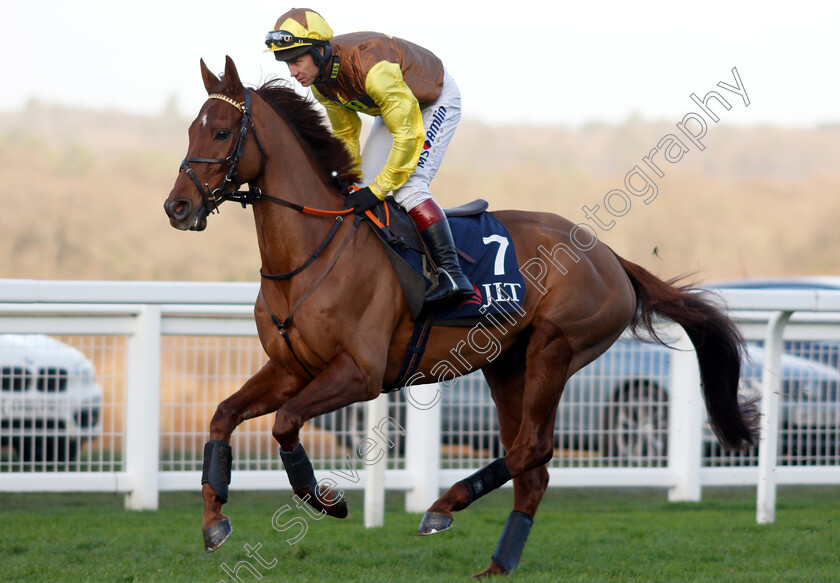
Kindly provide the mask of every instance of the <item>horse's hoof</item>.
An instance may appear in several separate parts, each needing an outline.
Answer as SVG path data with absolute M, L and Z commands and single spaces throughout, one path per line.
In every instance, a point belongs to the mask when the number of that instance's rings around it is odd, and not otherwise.
M 507 574 L 496 562 L 491 560 L 490 566 L 488 568 L 481 572 L 473 575 L 474 578 L 483 578 L 488 576 L 492 576 L 505 575 Z
M 232 526 L 228 517 L 224 517 L 220 521 L 203 531 L 205 549 L 207 552 L 211 552 L 215 550 L 220 546 L 228 539 L 232 532 Z
M 343 519 L 347 517 L 349 512 L 347 501 L 342 497 L 335 503 L 331 506 L 325 507 L 325 510 L 328 516 L 334 517 L 339 519 Z
M 429 535 L 445 531 L 451 528 L 453 521 L 453 517 L 442 514 L 431 512 L 426 512 L 424 515 L 418 528 L 418 534 L 423 535 Z
M 338 493 L 328 488 L 322 488 L 319 492 L 319 496 L 313 496 L 309 489 L 301 490 L 294 490 L 295 494 L 316 510 L 331 517 L 342 519 L 347 517 L 349 513 L 348 505 L 345 499 Z

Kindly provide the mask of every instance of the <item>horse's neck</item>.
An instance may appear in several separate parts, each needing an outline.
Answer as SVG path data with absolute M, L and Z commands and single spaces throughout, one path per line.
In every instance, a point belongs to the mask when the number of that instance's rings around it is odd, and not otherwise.
M 270 274 L 286 273 L 298 267 L 308 260 L 324 239 L 336 219 L 320 217 L 302 213 L 263 198 L 253 207 L 257 237 L 261 255 L 263 272 Z M 264 193 L 312 208 L 328 210 L 340 210 L 340 201 L 336 194 L 321 178 L 308 159 L 300 163 L 294 160 L 295 156 L 289 156 L 284 162 L 285 169 L 267 168 L 264 178 L 256 184 Z

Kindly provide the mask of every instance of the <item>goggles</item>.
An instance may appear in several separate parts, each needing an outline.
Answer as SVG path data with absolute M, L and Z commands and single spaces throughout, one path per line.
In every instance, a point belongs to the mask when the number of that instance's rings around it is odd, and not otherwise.
M 267 33 L 265 41 L 266 46 L 270 49 L 277 49 L 281 50 L 289 48 L 295 45 L 320 45 L 327 44 L 326 41 L 308 38 L 298 37 L 288 31 L 282 30 L 272 30 Z

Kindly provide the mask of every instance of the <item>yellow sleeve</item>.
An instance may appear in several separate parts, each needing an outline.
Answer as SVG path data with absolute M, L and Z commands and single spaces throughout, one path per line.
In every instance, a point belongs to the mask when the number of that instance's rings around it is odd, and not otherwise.
M 361 122 L 357 113 L 341 106 L 325 97 L 312 85 L 311 89 L 315 99 L 325 107 L 332 129 L 333 135 L 341 140 L 345 147 L 351 154 L 354 160 L 353 169 L 361 175 L 361 167 L 360 144 Z
M 423 145 L 424 126 L 418 101 L 405 82 L 399 64 L 382 61 L 370 69 L 365 82 L 366 93 L 373 99 L 380 111 L 383 121 L 393 137 L 393 145 L 385 166 L 375 180 L 376 185 L 383 191 L 383 195 L 402 186 L 416 168 Z

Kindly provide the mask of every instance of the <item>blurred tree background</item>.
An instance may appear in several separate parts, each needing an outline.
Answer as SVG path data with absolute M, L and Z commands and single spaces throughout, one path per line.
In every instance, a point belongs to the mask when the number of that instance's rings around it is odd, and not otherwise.
M 251 211 L 226 203 L 202 233 L 172 230 L 162 208 L 186 151 L 189 120 L 178 116 L 174 103 L 156 117 L 64 108 L 31 101 L 22 111 L 0 114 L 0 163 L 4 185 L 0 193 L 0 272 L 1 278 L 258 281 L 259 261 Z M 709 126 L 704 152 L 693 147 L 677 164 L 659 164 L 666 175 L 656 180 L 658 195 L 648 205 L 633 196 L 631 209 L 608 231 L 598 230 L 598 237 L 621 255 L 665 278 L 691 272 L 700 281 L 750 276 L 840 274 L 840 233 L 833 218 L 840 212 L 840 127 L 737 127 L 721 124 Z M 558 127 L 488 126 L 462 121 L 432 188 L 441 206 L 453 206 L 481 196 L 489 201 L 493 210 L 512 208 L 558 213 L 575 222 L 586 222 L 582 206 L 602 205 L 605 193 L 624 186 L 624 176 L 666 135 L 677 131 L 672 121 L 646 121 L 635 116 L 618 125 L 591 124 L 578 128 Z

